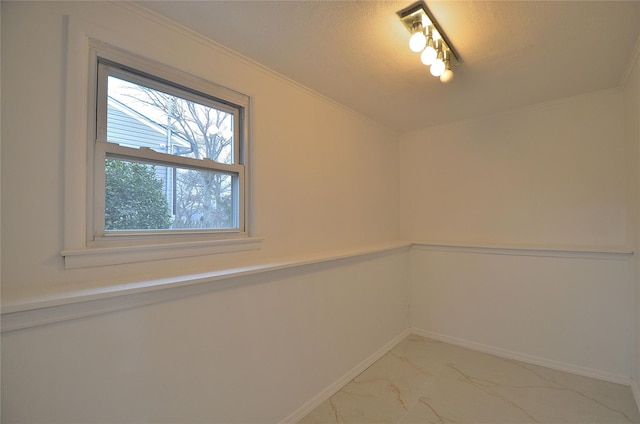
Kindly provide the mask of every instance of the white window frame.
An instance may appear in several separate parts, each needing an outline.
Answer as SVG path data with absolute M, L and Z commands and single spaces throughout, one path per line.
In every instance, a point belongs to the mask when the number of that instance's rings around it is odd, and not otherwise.
M 72 45 L 75 31 L 75 43 L 85 47 L 89 60 L 84 70 L 71 68 L 81 63 L 77 53 L 69 51 L 67 79 L 72 85 L 79 76 L 85 76 L 86 85 L 77 84 L 68 91 L 69 97 L 66 109 L 66 125 L 79 130 L 77 114 L 86 117 L 85 140 L 73 138 L 80 131 L 70 131 L 66 141 L 65 164 L 65 243 L 62 253 L 66 269 L 130 263 L 251 250 L 259 249 L 261 240 L 252 236 L 249 203 L 250 195 L 249 134 L 250 97 L 174 68 L 112 46 L 89 37 L 71 23 L 69 38 Z M 144 76 L 185 88 L 194 93 L 201 93 L 208 98 L 218 99 L 217 104 L 228 104 L 230 110 L 236 109 L 239 114 L 234 121 L 234 142 L 236 146 L 234 165 L 215 163 L 213 167 L 201 160 L 174 156 L 167 161 L 166 155 L 145 149 L 133 149 L 106 142 L 98 136 L 105 133 L 98 129 L 97 110 L 99 61 L 120 65 L 126 70 L 134 70 Z M 173 164 L 234 174 L 238 185 L 237 220 L 235 228 L 220 230 L 169 230 L 134 232 L 104 232 L 104 159 L 106 155 L 154 163 Z M 78 193 L 80 174 L 85 176 L 85 193 Z M 78 153 L 83 152 L 86 159 L 85 166 L 77 165 Z M 79 98 L 78 91 L 85 93 L 84 102 Z M 86 109 L 80 114 L 82 103 Z M 78 205 L 85 212 L 79 214 Z
M 227 99 L 209 97 L 214 90 L 220 95 L 219 87 L 210 87 L 206 98 L 204 93 L 192 93 L 188 87 L 176 87 L 154 77 L 142 74 L 143 70 L 126 70 L 127 65 L 110 63 L 103 58 L 106 54 L 97 49 L 97 83 L 96 98 L 90 104 L 96 104 L 94 157 L 93 172 L 94 177 L 93 206 L 93 213 L 89 212 L 88 221 L 93 223 L 88 242 L 90 246 L 107 246 L 137 240 L 142 244 L 151 240 L 155 243 L 164 239 L 169 241 L 173 238 L 182 237 L 186 235 L 199 235 L 216 238 L 225 238 L 231 236 L 243 236 L 245 232 L 244 210 L 245 200 L 243 195 L 245 186 L 244 145 L 244 138 L 242 129 L 245 118 L 244 110 L 247 105 L 226 105 L 221 102 Z M 168 166 L 177 166 L 193 169 L 224 173 L 232 176 L 234 196 L 233 207 L 233 229 L 191 229 L 128 231 L 105 231 L 105 224 L 105 161 L 107 157 Z M 197 159 L 162 153 L 149 149 L 124 147 L 107 140 L 107 82 L 110 75 L 162 91 L 175 96 L 210 106 L 234 116 L 234 148 L 232 164 L 217 163 L 209 159 Z M 176 83 L 178 75 L 172 77 L 171 83 Z

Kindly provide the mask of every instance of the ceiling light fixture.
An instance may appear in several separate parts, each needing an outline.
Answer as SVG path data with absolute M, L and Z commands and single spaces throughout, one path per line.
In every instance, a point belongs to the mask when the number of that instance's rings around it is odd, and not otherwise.
M 439 77 L 443 83 L 449 83 L 453 78 L 453 73 L 451 67 L 460 63 L 459 56 L 423 1 L 420 1 L 398 12 L 398 15 L 405 26 L 411 34 L 409 42 L 410 49 L 417 53 L 421 53 L 420 58 L 423 64 L 430 67 L 430 71 L 433 76 Z

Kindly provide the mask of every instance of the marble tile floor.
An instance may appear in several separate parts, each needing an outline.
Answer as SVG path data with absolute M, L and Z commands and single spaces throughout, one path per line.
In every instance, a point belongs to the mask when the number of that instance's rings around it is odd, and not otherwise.
M 546 423 L 550 424 L 569 423 L 640 423 L 640 415 L 629 387 L 506 359 L 413 335 L 410 335 L 389 352 L 300 421 L 300 423 L 436 423 L 440 424 L 459 423 Z

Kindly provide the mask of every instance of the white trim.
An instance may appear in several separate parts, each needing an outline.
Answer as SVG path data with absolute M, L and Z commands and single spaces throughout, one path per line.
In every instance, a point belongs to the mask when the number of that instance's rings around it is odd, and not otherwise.
M 349 371 L 333 383 L 331 384 L 284 419 L 280 421 L 281 424 L 290 423 L 296 423 L 332 396 L 357 376 L 390 351 L 402 341 L 411 333 L 411 329 L 406 329 L 397 336 L 372 354 Z
M 624 247 L 583 247 L 561 246 L 534 246 L 504 245 L 453 243 L 423 242 L 414 242 L 412 246 L 418 250 L 449 251 L 447 252 L 472 253 L 517 256 L 557 257 L 570 258 L 598 259 L 619 260 L 629 260 L 634 253 L 631 249 Z
M 290 259 L 279 262 L 273 262 L 196 274 L 119 284 L 106 284 L 94 283 L 48 290 L 17 292 L 3 291 L 1 319 L 2 332 L 26 328 L 100 314 L 113 311 L 157 303 L 244 284 L 253 284 L 264 281 L 266 273 L 278 271 L 293 271 L 297 268 L 318 265 L 328 266 L 345 262 L 352 262 L 408 250 L 411 244 L 404 242 L 392 242 L 359 249 L 339 252 L 329 255 Z M 250 278 L 240 282 L 236 280 L 252 276 L 260 278 Z
M 624 385 L 631 386 L 632 381 L 629 376 L 622 375 L 599 370 L 570 364 L 504 349 L 491 346 L 467 340 L 441 334 L 431 331 L 413 328 L 412 333 L 416 335 L 448 343 L 454 345 L 489 354 L 503 358 L 515 360 L 527 363 L 596 379 Z
M 93 183 L 88 184 L 87 176 L 94 173 L 87 167 L 89 157 L 87 138 L 91 132 L 87 113 L 89 100 L 89 94 L 94 92 L 94 88 L 89 84 L 90 64 L 89 36 L 87 32 L 90 25 L 77 19 L 68 16 L 65 94 L 64 177 L 64 248 L 68 249 L 81 247 L 85 246 L 87 230 L 92 223 L 87 222 L 87 200 L 91 194 L 88 190 L 93 190 Z
M 60 254 L 64 257 L 65 269 L 83 268 L 161 260 L 177 258 L 200 256 L 214 254 L 256 250 L 260 249 L 262 238 L 229 238 L 217 240 L 195 241 L 176 243 L 148 244 L 142 245 L 103 247 L 93 247 L 84 249 L 64 250 Z
M 198 159 L 159 152 L 149 148 L 132 148 L 104 141 L 96 141 L 97 150 L 101 151 L 101 159 L 105 156 L 128 160 L 138 160 L 147 163 L 151 163 L 166 166 L 180 166 L 185 168 L 239 175 L 244 172 L 244 166 L 236 164 L 228 164 L 220 163 L 207 159 Z

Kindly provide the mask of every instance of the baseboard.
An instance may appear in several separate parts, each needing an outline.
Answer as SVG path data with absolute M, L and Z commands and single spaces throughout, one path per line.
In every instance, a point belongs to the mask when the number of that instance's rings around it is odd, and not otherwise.
M 420 336 L 448 343 L 454 345 L 508 359 L 516 360 L 527 363 L 596 379 L 633 387 L 631 377 L 620 375 L 603 371 L 538 357 L 508 350 L 458 338 L 445 335 L 430 331 L 413 328 L 410 333 Z M 637 390 L 634 394 L 638 403 L 639 398 Z
M 375 362 L 391 350 L 411 333 L 411 329 L 406 329 L 390 341 L 368 357 L 340 378 L 304 404 L 280 422 L 281 424 L 290 423 L 296 423 L 328 399 L 353 379 L 369 367 Z

